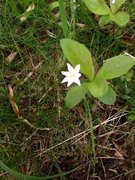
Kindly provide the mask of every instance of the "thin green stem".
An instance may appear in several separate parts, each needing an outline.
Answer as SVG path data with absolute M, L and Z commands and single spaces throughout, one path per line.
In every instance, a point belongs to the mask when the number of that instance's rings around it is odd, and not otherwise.
M 57 177 L 61 177 L 71 173 L 72 172 L 76 171 L 76 169 L 77 171 L 79 167 L 76 168 L 67 172 L 60 172 L 59 174 L 47 176 L 43 177 L 33 176 L 23 174 L 13 170 L 14 169 L 11 169 L 5 164 L 0 160 L 0 165 L 1 169 L 2 169 L 8 173 L 12 176 L 15 177 L 20 180 L 25 180 L 23 179 L 28 180 L 44 180 L 53 179 L 57 179 Z
M 94 135 L 94 131 L 92 117 L 91 115 L 89 103 L 87 99 L 85 98 L 84 100 L 86 113 L 87 117 L 90 121 L 90 133 L 91 137 L 90 135 L 91 139 L 91 142 L 93 154 L 93 162 L 94 168 L 93 168 L 95 172 L 96 157 L 95 144 Z
M 75 12 L 76 6 L 75 8 L 76 5 L 73 0 L 70 0 L 71 10 L 71 28 L 72 34 L 72 38 L 75 39 Z
M 62 0 L 58 0 L 59 4 L 60 11 L 61 21 L 62 25 L 63 33 L 66 39 L 69 35 L 69 30 L 67 18 L 66 13 L 64 6 L 64 1 Z

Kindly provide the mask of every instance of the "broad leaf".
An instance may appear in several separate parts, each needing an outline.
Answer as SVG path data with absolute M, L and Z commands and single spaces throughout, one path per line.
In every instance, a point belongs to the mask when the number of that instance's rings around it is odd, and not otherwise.
M 119 12 L 115 14 L 116 15 L 110 14 L 109 16 L 111 20 L 115 22 L 118 26 L 123 27 L 124 26 L 129 22 L 130 18 L 128 14 L 124 12 Z
M 104 15 L 100 17 L 99 22 L 99 26 L 101 27 L 109 23 L 111 20 L 109 19 L 109 15 Z
M 113 89 L 109 86 L 108 85 L 108 89 L 105 95 L 101 97 L 98 98 L 100 101 L 107 105 L 113 105 L 115 103 L 116 99 L 116 95 Z
M 84 0 L 84 2 L 90 11 L 95 14 L 100 15 L 104 15 L 109 14 L 110 10 L 105 1 L 106 0 Z
M 100 69 L 97 75 L 97 78 L 103 78 L 107 80 L 110 79 L 116 78 L 121 76 L 127 73 L 135 64 L 135 59 L 126 55 L 118 55 L 120 56 L 116 56 L 111 58 L 107 60 L 106 61 Z
M 69 61 L 73 66 L 75 66 L 79 64 L 80 64 L 80 71 L 91 81 L 93 80 L 94 76 L 94 66 L 92 60 L 91 54 L 87 48 L 83 45 L 77 42 L 70 39 L 62 39 L 60 42 L 62 49 L 64 53 L 64 54 Z
M 87 83 L 83 83 L 79 86 L 75 86 L 71 88 L 70 88 L 68 92 L 65 100 L 66 102 L 66 106 L 70 109 L 77 105 L 77 104 L 81 102 L 81 101 L 85 96 L 88 90 L 87 89 Z
M 112 4 L 112 0 L 110 0 L 110 5 L 111 9 L 114 14 L 118 11 L 122 4 L 124 4 L 126 0 L 116 0 L 114 4 Z
M 98 80 L 100 79 L 95 79 L 93 82 L 89 83 L 88 88 L 89 92 L 95 97 L 101 97 L 102 96 L 107 92 L 108 88 L 108 84 L 106 80 L 102 79 Z

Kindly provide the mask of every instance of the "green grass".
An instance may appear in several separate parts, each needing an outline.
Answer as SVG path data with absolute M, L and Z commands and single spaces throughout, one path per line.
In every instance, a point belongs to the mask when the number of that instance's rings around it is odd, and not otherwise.
M 100 103 L 95 99 L 91 99 L 86 103 L 90 107 L 92 117 L 94 137 L 91 140 L 90 131 L 90 118 L 87 114 L 87 110 L 84 101 L 76 107 L 69 111 L 64 104 L 64 100 L 67 90 L 66 86 L 61 84 L 62 77 L 60 72 L 65 68 L 65 62 L 59 42 L 65 35 L 67 38 L 67 31 L 70 30 L 69 35 L 76 40 L 82 43 L 90 50 L 98 68 L 102 64 L 104 60 L 126 51 L 135 56 L 135 44 L 128 45 L 127 42 L 123 42 L 123 33 L 129 33 L 134 36 L 134 23 L 130 22 L 126 27 L 120 28 L 113 24 L 100 28 L 94 15 L 89 12 L 82 2 L 78 0 L 78 7 L 74 12 L 72 2 L 65 1 L 66 17 L 71 25 L 68 30 L 66 21 L 62 26 L 60 22 L 61 18 L 57 18 L 50 12 L 48 8 L 50 1 L 37 0 L 33 1 L 26 0 L 20 1 L 4 1 L 0 3 L 0 159 L 8 166 L 15 171 L 34 176 L 46 176 L 68 171 L 79 168 L 67 175 L 62 175 L 59 179 L 78 179 L 78 177 L 85 179 L 94 178 L 98 176 L 102 179 L 103 177 L 112 178 L 117 176 L 129 179 L 134 177 L 135 163 L 134 165 L 135 153 L 134 145 L 135 135 L 134 133 L 135 127 L 134 115 L 132 121 L 128 121 L 128 114 L 124 115 L 124 108 L 133 116 L 135 111 L 134 75 L 131 82 L 123 81 L 119 79 L 113 81 L 117 95 L 117 101 L 114 106 L 106 106 Z M 8 85 L 11 85 L 14 91 L 14 99 L 19 109 L 21 118 L 17 117 L 10 103 L 9 98 Z M 34 1 L 37 7 L 31 12 L 26 21 L 20 22 L 20 16 L 27 8 Z M 133 21 L 134 17 L 135 2 L 127 3 L 123 7 L 130 15 Z M 2 178 L 9 180 L 14 178 L 1 169 L 0 172 Z M 17 54 L 11 63 L 7 62 L 6 57 L 13 52 L 17 52 Z M 103 124 L 111 116 L 116 117 L 109 122 Z M 43 128 L 49 128 L 49 131 L 43 130 Z M 120 111 L 120 117 L 116 116 Z M 81 23 L 85 27 L 80 27 Z M 28 76 L 32 71 L 32 76 Z M 24 122 L 24 118 L 29 123 Z M 93 164 L 93 157 L 95 160 Z

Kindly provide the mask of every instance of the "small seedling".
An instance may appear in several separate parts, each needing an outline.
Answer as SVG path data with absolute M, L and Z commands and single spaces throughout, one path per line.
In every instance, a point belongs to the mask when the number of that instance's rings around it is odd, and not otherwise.
M 68 82 L 68 86 L 69 86 L 74 82 L 78 84 L 70 88 L 67 94 L 66 99 L 66 103 L 67 107 L 71 108 L 75 106 L 84 98 L 87 93 L 90 93 L 93 97 L 97 98 L 102 102 L 109 105 L 114 104 L 116 100 L 116 94 L 114 90 L 112 88 L 108 80 L 122 76 L 128 73 L 131 68 L 135 65 L 135 59 L 133 56 L 127 55 L 129 54 L 115 56 L 109 59 L 107 59 L 97 73 L 95 72 L 95 68 L 93 63 L 91 54 L 90 52 L 84 45 L 77 42 L 73 40 L 66 38 L 60 41 L 60 42 L 64 55 L 73 66 L 76 66 L 74 70 L 71 65 L 68 64 L 68 68 L 69 72 L 63 72 L 62 70 L 62 74 L 66 76 L 62 82 L 62 83 L 67 82 Z M 82 74 L 87 78 L 80 84 L 79 78 L 80 76 L 79 69 Z M 72 69 L 72 74 L 71 72 Z
M 115 22 L 118 26 L 122 27 L 126 25 L 129 21 L 129 15 L 126 13 L 122 11 L 120 11 L 121 6 L 125 3 L 126 0 L 110 0 L 110 7 L 107 5 L 105 0 L 84 0 L 84 2 L 89 10 L 93 13 L 101 16 L 99 20 L 99 26 L 103 26 L 111 22 Z

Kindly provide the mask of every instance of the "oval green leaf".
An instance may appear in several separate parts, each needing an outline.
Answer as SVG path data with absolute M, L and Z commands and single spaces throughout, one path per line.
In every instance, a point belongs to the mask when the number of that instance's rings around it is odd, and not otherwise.
M 119 12 L 114 15 L 110 13 L 109 16 L 111 20 L 115 22 L 118 26 L 123 27 L 124 26 L 129 22 L 130 18 L 128 14 L 124 12 Z
M 93 80 L 94 76 L 94 66 L 92 60 L 91 53 L 89 51 L 84 45 L 77 42 L 73 40 L 66 38 L 61 40 L 60 41 L 60 42 L 63 52 L 65 56 L 73 66 L 75 66 L 79 64 L 80 64 L 80 71 L 91 81 Z
M 70 109 L 77 105 L 77 104 L 81 102 L 81 101 L 85 96 L 88 90 L 87 87 L 87 83 L 83 83 L 79 86 L 77 86 L 77 85 L 69 89 L 68 93 L 67 93 L 65 101 L 66 101 L 66 106 Z
M 93 82 L 89 83 L 88 88 L 89 92 L 95 97 L 101 97 L 102 96 L 107 92 L 108 88 L 108 84 L 106 80 L 102 79 L 98 80 L 96 78 Z
M 106 60 L 106 61 L 100 69 L 97 75 L 97 78 L 102 78 L 107 80 L 110 79 L 116 78 L 121 76 L 127 73 L 135 64 L 135 58 L 129 57 L 131 56 L 123 55 L 118 55 L 120 56 L 116 56 Z
M 110 10 L 105 1 L 106 0 L 84 0 L 84 2 L 90 11 L 95 14 L 100 15 L 105 15 L 110 13 Z
M 124 4 L 126 0 L 116 0 L 115 3 L 112 3 L 112 0 L 110 0 L 110 6 L 113 13 L 116 13 L 122 5 L 123 4 Z
M 105 95 L 101 97 L 98 98 L 100 101 L 107 105 L 113 105 L 115 103 L 116 99 L 116 94 L 113 89 L 109 86 L 108 85 L 108 89 Z

